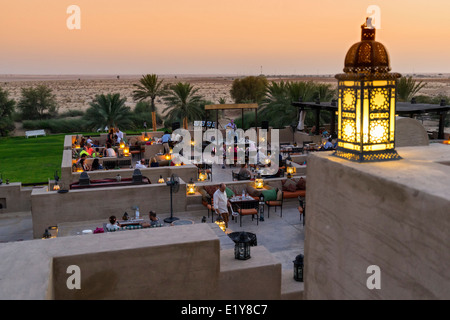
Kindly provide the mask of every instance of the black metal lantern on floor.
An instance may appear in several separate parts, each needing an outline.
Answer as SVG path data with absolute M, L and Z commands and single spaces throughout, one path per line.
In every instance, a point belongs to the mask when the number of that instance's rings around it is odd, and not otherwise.
M 304 261 L 304 256 L 301 254 L 298 254 L 293 262 L 294 264 L 294 278 L 296 281 L 303 282 L 303 278 L 304 264 L 303 259 Z
M 251 239 L 247 233 L 248 232 L 241 232 L 239 236 L 240 237 L 236 239 L 235 243 L 235 247 L 234 251 L 235 255 L 235 259 L 242 260 L 247 260 L 251 258 L 250 254 L 251 240 Z
M 264 200 L 264 196 L 261 194 L 259 198 L 259 205 L 260 221 L 264 221 L 264 204 L 265 204 Z

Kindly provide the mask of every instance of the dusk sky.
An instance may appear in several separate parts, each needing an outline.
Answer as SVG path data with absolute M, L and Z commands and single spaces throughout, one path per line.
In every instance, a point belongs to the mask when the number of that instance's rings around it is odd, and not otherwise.
M 377 30 L 376 40 L 384 44 L 389 52 L 392 71 L 403 73 L 450 73 L 450 0 L 392 0 L 388 1 L 342 0 L 225 0 L 4 0 L 0 0 L 0 74 L 221 74 L 240 75 L 259 74 L 261 70 L 265 74 L 333 74 L 342 72 L 345 54 L 352 44 L 360 40 L 360 27 L 366 17 L 369 4 L 380 7 L 381 29 Z M 76 5 L 81 9 L 79 30 L 70 30 L 65 23 L 70 15 L 66 11 L 70 5 Z

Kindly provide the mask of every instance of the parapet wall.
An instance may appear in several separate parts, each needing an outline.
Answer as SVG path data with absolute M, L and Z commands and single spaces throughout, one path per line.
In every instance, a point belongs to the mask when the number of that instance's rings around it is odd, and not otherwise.
M 433 144 L 429 146 L 396 148 L 403 160 L 372 163 L 355 163 L 323 153 L 311 153 L 308 158 L 308 190 L 306 198 L 305 260 L 305 299 L 450 299 L 450 276 L 448 269 L 450 262 L 450 178 L 450 165 L 443 160 L 450 159 L 450 147 L 442 144 Z M 375 271 L 367 271 L 370 266 L 379 266 L 380 289 L 368 289 L 367 282 L 376 281 L 369 278 Z
M 132 300 L 213 300 L 226 299 L 265 300 L 281 298 L 281 264 L 265 247 L 259 246 L 251 248 L 251 259 L 243 261 L 234 259 L 232 250 L 220 250 L 220 241 L 212 229 L 206 223 L 182 226 L 136 230 L 124 232 L 72 236 L 59 238 L 2 244 L 0 248 L 2 259 L 0 266 L 0 278 L 2 282 L 0 289 L 0 299 L 5 300 L 81 299 L 88 300 L 109 299 Z M 79 277 L 79 288 L 67 288 L 67 283 L 77 285 L 76 272 Z M 78 271 L 68 271 L 70 266 L 79 267 Z
M 134 212 L 131 207 L 138 206 L 141 212 L 148 212 L 152 210 L 165 213 L 170 212 L 170 187 L 165 184 L 149 184 L 145 185 L 136 185 L 124 187 L 83 189 L 77 190 L 71 190 L 66 193 L 59 193 L 55 191 L 37 190 L 33 190 L 31 197 L 32 216 L 33 226 L 33 234 L 35 238 L 41 238 L 46 228 L 66 222 L 74 222 L 104 219 L 106 221 L 112 215 L 120 217 L 126 212 L 130 213 Z M 173 194 L 173 208 L 174 212 L 186 211 L 186 183 L 181 179 L 178 192 Z

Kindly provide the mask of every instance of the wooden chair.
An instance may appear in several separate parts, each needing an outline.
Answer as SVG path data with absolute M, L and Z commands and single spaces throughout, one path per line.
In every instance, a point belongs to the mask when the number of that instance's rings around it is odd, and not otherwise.
M 252 217 L 252 222 L 255 217 L 256 214 L 257 225 L 259 225 L 258 211 L 259 205 L 258 201 L 251 201 L 253 202 L 246 203 L 242 202 L 236 205 L 238 209 L 235 211 L 239 214 L 240 218 L 240 227 L 242 227 L 242 217 L 244 216 L 251 215 Z
M 281 211 L 280 212 L 280 217 L 282 217 L 283 199 L 284 196 L 282 191 L 281 200 L 273 200 L 265 201 L 266 206 L 267 204 L 268 210 L 268 219 L 270 216 L 270 209 L 271 207 L 275 207 L 275 213 L 277 207 L 280 207 Z M 277 193 L 278 195 L 278 191 L 277 189 Z

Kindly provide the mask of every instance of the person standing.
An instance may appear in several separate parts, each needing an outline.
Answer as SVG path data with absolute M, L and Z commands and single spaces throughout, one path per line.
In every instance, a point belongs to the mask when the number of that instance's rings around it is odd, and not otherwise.
M 165 131 L 164 135 L 162 137 L 162 143 L 164 147 L 165 154 L 169 154 L 170 152 L 169 142 L 170 140 L 171 135 L 167 132 L 169 131 Z
M 226 228 L 228 228 L 229 215 L 228 210 L 228 206 L 232 206 L 231 205 L 228 200 L 226 192 L 226 185 L 222 182 L 219 187 L 216 191 L 213 196 L 214 209 L 217 215 L 223 219 L 225 223 Z

